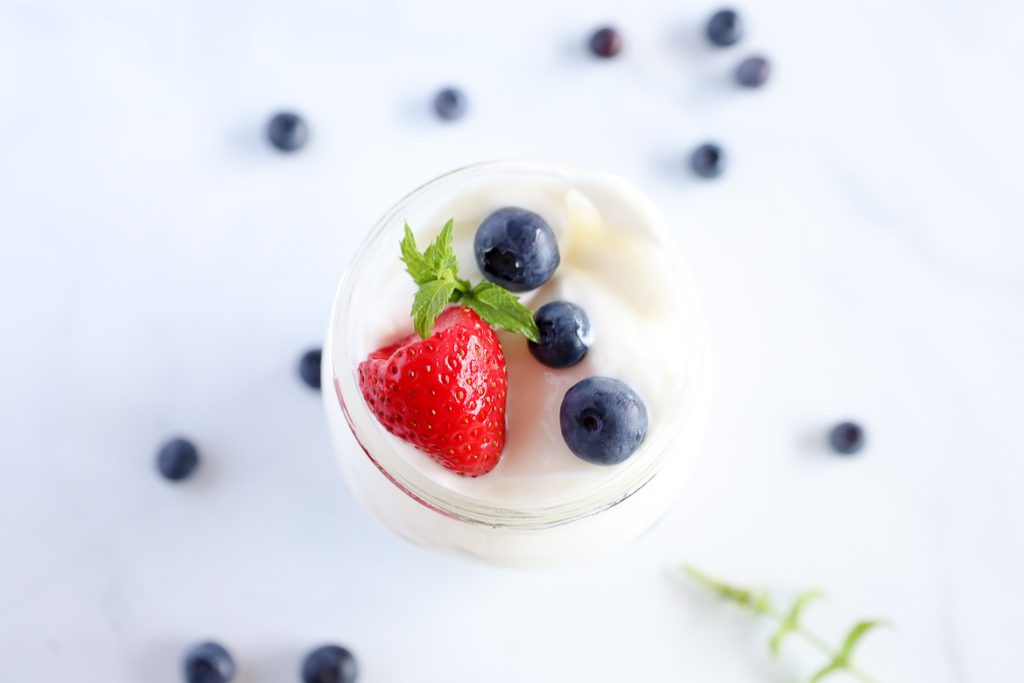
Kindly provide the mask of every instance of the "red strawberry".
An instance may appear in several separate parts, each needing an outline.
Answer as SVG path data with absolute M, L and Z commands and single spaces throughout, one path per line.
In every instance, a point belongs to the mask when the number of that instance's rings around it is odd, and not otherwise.
M 467 306 L 452 306 L 443 311 L 435 321 L 431 335 L 425 340 L 414 333 L 373 353 L 358 366 L 360 389 L 371 411 L 388 431 L 409 442 L 448 469 L 465 476 L 475 477 L 491 471 L 498 463 L 504 446 L 507 381 L 506 361 L 494 329 Z

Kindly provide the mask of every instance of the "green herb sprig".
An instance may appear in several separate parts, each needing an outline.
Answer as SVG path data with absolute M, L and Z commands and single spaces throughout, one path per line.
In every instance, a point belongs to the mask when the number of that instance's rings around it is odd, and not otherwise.
M 429 336 L 436 319 L 449 303 L 459 303 L 471 308 L 484 320 L 494 327 L 521 334 L 531 341 L 540 342 L 539 332 L 530 309 L 519 302 L 519 298 L 494 283 L 483 281 L 474 286 L 458 275 L 458 264 L 452 247 L 453 220 L 449 220 L 435 240 L 422 253 L 418 250 L 413 232 L 407 223 L 401 245 L 401 258 L 408 272 L 419 288 L 414 298 L 411 312 L 416 333 L 424 339 Z
M 799 594 L 787 611 L 781 611 L 774 607 L 768 592 L 750 590 L 721 581 L 690 565 L 685 565 L 681 568 L 684 573 L 721 597 L 777 622 L 779 626 L 768 644 L 773 657 L 778 657 L 783 640 L 791 634 L 799 637 L 829 658 L 828 662 L 811 676 L 807 683 L 818 683 L 833 674 L 843 671 L 865 683 L 877 683 L 874 679 L 856 666 L 852 659 L 854 650 L 866 633 L 886 623 L 878 620 L 865 620 L 857 622 L 849 631 L 838 648 L 831 646 L 826 640 L 803 625 L 800 620 L 807 605 L 822 596 L 821 591 L 811 590 Z

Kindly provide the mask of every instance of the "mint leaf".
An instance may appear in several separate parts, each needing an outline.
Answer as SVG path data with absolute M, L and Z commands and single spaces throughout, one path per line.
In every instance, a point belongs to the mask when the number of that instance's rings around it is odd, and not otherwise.
M 877 627 L 882 626 L 885 622 L 874 620 L 865 620 L 855 624 L 848 633 L 839 649 L 831 661 L 813 675 L 808 683 L 818 683 L 834 673 L 845 671 L 856 674 L 860 672 L 852 666 L 852 657 L 854 648 L 867 632 Z M 861 673 L 858 677 L 863 680 L 864 676 Z
M 786 615 L 770 642 L 770 649 L 772 656 L 778 657 L 782 641 L 786 636 L 800 627 L 800 618 L 807 605 L 814 600 L 822 597 L 821 592 L 816 590 L 810 590 L 802 593 L 795 600 L 788 614 Z
M 757 592 L 721 581 L 710 576 L 704 572 L 691 565 L 683 565 L 682 570 L 691 577 L 717 594 L 722 598 L 748 608 L 759 614 L 769 614 L 772 610 L 770 595 L 766 592 Z
M 813 674 L 807 683 L 819 683 L 833 674 L 843 672 L 863 683 L 876 683 L 874 679 L 858 667 L 852 660 L 854 648 L 867 632 L 887 622 L 872 620 L 861 621 L 854 625 L 838 648 L 831 647 L 826 640 L 799 622 L 803 612 L 810 602 L 820 597 L 820 592 L 815 590 L 805 591 L 797 597 L 788 613 L 784 614 L 772 607 L 767 593 L 754 591 L 719 580 L 690 565 L 684 565 L 680 568 L 689 576 L 724 599 L 747 608 L 756 614 L 776 621 L 780 625 L 770 644 L 773 655 L 777 655 L 782 639 L 791 633 L 827 656 L 830 660 Z
M 435 240 L 421 253 L 417 247 L 413 232 L 407 223 L 400 245 L 401 258 L 408 272 L 418 286 L 412 308 L 415 330 L 422 339 L 429 336 L 436 318 L 449 303 L 458 302 L 470 307 L 485 321 L 494 327 L 522 334 L 532 341 L 539 342 L 540 336 L 531 310 L 519 302 L 519 298 L 497 285 L 489 282 L 481 282 L 474 287 L 466 280 L 458 277 L 458 264 L 452 247 L 454 222 L 451 218 L 444 226 Z
M 435 320 L 451 300 L 456 287 L 454 280 L 434 280 L 421 285 L 415 296 L 412 311 L 414 322 L 414 329 L 421 338 L 427 338 L 430 334 Z
M 457 277 L 457 265 L 452 246 L 453 221 L 449 220 L 433 243 L 422 253 L 418 250 L 413 232 L 407 223 L 400 246 L 401 259 L 406 265 L 407 271 L 419 287 L 414 299 L 411 314 L 414 320 L 414 328 L 421 338 L 429 337 L 434 321 L 449 303 L 458 299 L 462 292 L 469 289 L 469 284 Z
M 404 229 L 404 236 L 400 244 L 401 252 L 401 260 L 406 264 L 406 269 L 418 286 L 435 279 L 433 270 L 423 254 L 418 251 L 414 235 L 407 222 Z
M 461 302 L 476 311 L 479 316 L 494 327 L 521 334 L 531 341 L 540 342 L 540 336 L 531 310 L 519 302 L 519 298 L 503 288 L 491 282 L 482 282 L 461 297 Z
M 424 259 L 431 269 L 436 279 L 443 279 L 454 278 L 458 270 L 455 254 L 452 248 L 453 236 L 453 219 L 449 219 L 436 239 L 424 252 Z
M 865 675 L 853 666 L 852 659 L 854 649 L 867 632 L 885 624 L 885 622 L 874 620 L 864 620 L 855 624 L 848 633 L 838 651 L 830 662 L 820 669 L 809 679 L 809 683 L 818 683 L 834 673 L 846 671 L 863 680 L 867 679 Z
M 884 624 L 885 622 L 874 620 L 866 620 L 856 623 L 847 635 L 842 645 L 836 659 L 842 658 L 843 663 L 847 665 L 852 658 L 854 648 L 867 632 Z

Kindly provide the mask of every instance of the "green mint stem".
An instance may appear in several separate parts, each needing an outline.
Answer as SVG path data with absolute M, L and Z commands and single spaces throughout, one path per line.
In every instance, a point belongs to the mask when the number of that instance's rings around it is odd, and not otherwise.
M 714 578 L 692 565 L 684 564 L 681 568 L 686 575 L 717 594 L 722 598 L 746 608 L 757 614 L 770 618 L 781 626 L 787 621 L 788 616 L 771 605 L 766 594 L 758 594 L 746 589 L 729 584 Z M 807 643 L 827 657 L 831 661 L 836 661 L 841 655 L 840 648 L 833 647 L 822 637 L 801 624 L 797 624 L 791 627 L 790 632 L 799 636 Z M 875 679 L 846 659 L 842 670 L 864 683 L 878 683 Z
M 458 276 L 458 263 L 452 247 L 454 220 L 449 220 L 434 241 L 423 252 L 417 247 L 414 233 L 407 223 L 400 246 L 401 259 L 418 288 L 411 309 L 415 330 L 422 339 L 430 335 L 435 320 L 448 304 L 455 303 L 472 308 L 482 319 L 495 328 L 521 334 L 531 341 L 540 342 L 540 334 L 530 309 L 521 303 L 518 297 L 494 283 L 483 281 L 474 286 L 467 280 Z
M 830 659 L 833 659 L 838 653 L 838 649 L 830 646 L 825 639 L 802 626 L 797 626 L 793 632 L 801 637 L 810 645 Z M 851 663 L 848 663 L 845 669 L 846 672 L 864 683 L 878 683 L 878 681 Z M 766 615 L 780 623 L 784 617 L 773 609 Z

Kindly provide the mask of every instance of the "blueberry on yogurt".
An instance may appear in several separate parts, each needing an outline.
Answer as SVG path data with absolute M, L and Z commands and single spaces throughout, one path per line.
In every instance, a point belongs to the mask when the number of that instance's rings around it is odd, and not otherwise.
M 579 382 L 569 389 L 563 398 L 560 410 L 560 427 L 563 438 L 572 452 L 585 461 L 601 465 L 613 465 L 623 462 L 633 454 L 642 441 L 647 431 L 649 419 L 647 409 L 641 397 L 631 388 L 621 381 L 605 377 L 590 377 Z
M 530 211 L 515 207 L 507 207 L 498 210 L 488 216 L 480 225 L 475 236 L 474 249 L 477 264 L 486 279 L 513 292 L 529 291 L 543 285 L 554 273 L 560 262 L 558 244 L 550 225 L 540 216 Z
M 540 343 L 529 341 L 528 346 L 533 356 L 544 365 L 554 368 L 565 368 L 576 364 L 582 360 L 592 342 L 592 334 L 590 320 L 582 308 L 572 303 L 564 301 L 553 301 L 542 306 L 534 316 L 540 335 Z

